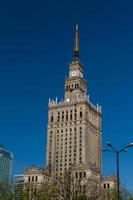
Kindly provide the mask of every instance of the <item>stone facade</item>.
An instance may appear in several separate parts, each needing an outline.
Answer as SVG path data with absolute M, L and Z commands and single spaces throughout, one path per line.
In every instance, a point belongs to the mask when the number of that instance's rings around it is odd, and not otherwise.
M 64 99 L 60 101 L 57 100 L 57 98 L 54 100 L 49 100 L 48 113 L 48 120 L 47 143 L 47 164 L 50 168 L 53 176 L 61 176 L 74 165 L 78 166 L 82 163 L 85 167 L 85 171 L 92 171 L 93 173 L 92 166 L 95 168 L 95 173 L 97 173 L 100 178 L 101 172 L 101 140 L 102 136 L 101 129 L 101 123 L 102 113 L 100 105 L 94 106 L 91 102 L 87 93 L 87 82 L 84 78 L 84 69 L 82 65 L 79 60 L 78 34 L 78 27 L 76 28 L 75 39 L 74 58 L 73 62 L 69 65 L 69 76 L 65 80 L 65 84 Z
M 25 169 L 24 176 L 24 188 L 29 191 L 33 191 L 41 188 L 42 186 L 47 185 L 51 185 L 52 181 L 52 178 L 50 174 L 49 169 L 45 168 L 38 168 L 33 166 L 32 168 Z
M 117 182 L 118 184 L 117 180 L 117 176 L 110 176 L 106 177 L 103 177 L 101 181 L 101 189 L 102 193 L 101 191 L 101 196 L 102 200 L 112 200 L 117 199 Z
M 108 176 L 106 177 L 102 177 L 101 184 L 101 188 L 106 190 L 110 189 L 113 190 L 111 189 L 116 189 L 117 187 L 117 176 Z

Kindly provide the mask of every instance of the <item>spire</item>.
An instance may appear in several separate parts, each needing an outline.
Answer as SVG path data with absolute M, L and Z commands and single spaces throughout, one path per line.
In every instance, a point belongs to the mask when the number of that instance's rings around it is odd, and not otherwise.
M 79 60 L 79 40 L 78 36 L 79 30 L 78 23 L 76 26 L 75 35 L 75 39 L 74 52 L 74 62 L 78 62 Z

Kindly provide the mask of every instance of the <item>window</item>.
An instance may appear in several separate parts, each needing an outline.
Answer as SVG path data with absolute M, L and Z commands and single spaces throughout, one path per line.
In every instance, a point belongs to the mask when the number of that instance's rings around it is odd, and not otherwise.
M 80 172 L 79 174 L 80 180 L 82 177 L 82 172 Z
M 58 116 L 58 122 L 60 122 L 60 116 Z
M 80 110 L 80 118 L 82 118 L 82 110 Z
M 104 186 L 104 189 L 106 189 L 106 184 L 102 185 Z
M 68 85 L 66 85 L 66 91 L 68 91 Z
M 62 114 L 62 121 L 64 121 L 64 114 Z
M 53 118 L 54 119 L 52 115 L 51 117 L 51 122 L 53 122 Z
M 72 120 L 72 110 L 70 110 L 70 120 Z
M 58 122 L 60 122 L 60 112 L 58 112 Z
M 108 189 L 110 188 L 109 182 L 107 185 Z
M 38 179 L 38 177 L 36 175 L 35 181 L 39 180 Z

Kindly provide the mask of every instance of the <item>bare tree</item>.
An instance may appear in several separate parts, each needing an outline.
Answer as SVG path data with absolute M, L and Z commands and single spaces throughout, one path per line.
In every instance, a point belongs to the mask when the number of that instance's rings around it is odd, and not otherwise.
M 104 200 L 117 200 L 117 194 L 116 189 L 102 189 L 101 192 L 101 199 Z
M 95 200 L 99 199 L 100 193 L 100 188 L 98 182 L 93 178 L 95 177 L 91 178 L 91 177 L 87 179 L 76 179 L 68 173 L 66 173 L 63 178 L 56 178 L 55 185 L 57 193 L 59 199 L 68 200 Z

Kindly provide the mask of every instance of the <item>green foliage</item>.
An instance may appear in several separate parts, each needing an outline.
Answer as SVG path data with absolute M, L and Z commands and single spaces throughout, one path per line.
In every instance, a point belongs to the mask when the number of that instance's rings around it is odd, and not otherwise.
M 121 189 L 120 193 L 121 199 L 122 200 L 132 200 L 133 199 L 133 195 L 125 188 L 127 187 L 122 186 Z
M 116 190 L 112 190 L 108 189 L 108 190 L 103 189 L 101 193 L 102 193 L 102 200 L 118 200 L 117 197 L 117 191 Z M 121 187 L 120 194 L 120 200 L 133 200 L 133 197 L 129 191 L 128 193 L 128 191 L 125 187 Z

